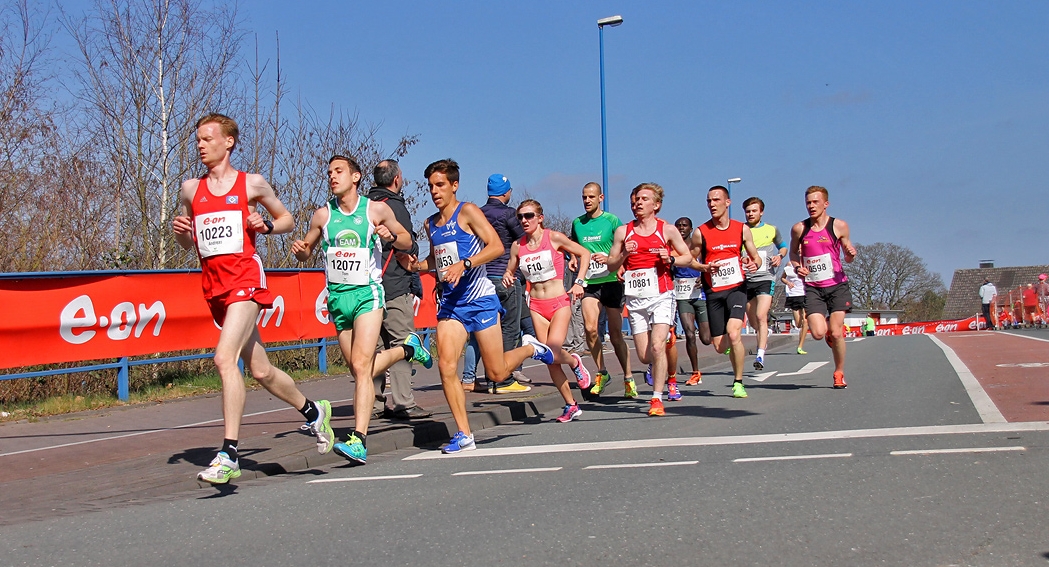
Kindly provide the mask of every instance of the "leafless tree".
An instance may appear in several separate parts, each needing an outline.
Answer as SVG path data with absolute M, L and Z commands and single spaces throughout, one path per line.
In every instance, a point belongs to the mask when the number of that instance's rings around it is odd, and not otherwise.
M 942 295 L 946 289 L 939 274 L 929 271 L 924 261 L 908 248 L 890 243 L 877 243 L 868 245 L 857 244 L 858 255 L 854 262 L 844 265 L 852 290 L 854 306 L 865 309 L 903 309 L 920 302 L 929 292 Z

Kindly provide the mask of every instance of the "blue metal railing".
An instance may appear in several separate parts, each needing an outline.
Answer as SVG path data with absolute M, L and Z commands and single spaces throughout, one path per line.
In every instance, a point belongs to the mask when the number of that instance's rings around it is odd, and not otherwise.
M 0 380 L 9 380 L 27 378 L 34 378 L 94 371 L 117 369 L 117 398 L 126 402 L 129 398 L 129 372 L 131 367 L 210 358 L 215 354 L 211 353 L 133 360 L 128 357 L 122 357 L 111 363 L 94 364 L 58 369 L 16 373 L 0 375 Z M 108 271 L 48 272 L 0 273 L 0 279 L 25 279 L 131 275 L 138 274 L 191 273 L 201 270 L 184 269 L 180 270 L 129 270 L 116 272 Z M 316 341 L 299 344 L 265 347 L 267 352 L 315 348 L 317 352 L 318 370 L 327 375 L 328 366 L 326 346 L 338 346 L 337 340 L 325 338 Z M 430 328 L 417 330 L 428 349 L 435 329 Z M 323 269 L 267 269 L 267 272 L 323 272 Z M 239 364 L 243 373 L 243 360 Z

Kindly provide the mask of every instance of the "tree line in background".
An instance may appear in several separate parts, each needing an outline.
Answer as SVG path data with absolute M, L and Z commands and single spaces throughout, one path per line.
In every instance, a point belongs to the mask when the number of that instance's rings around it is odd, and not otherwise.
M 278 56 L 273 63 L 258 60 L 258 38 L 246 33 L 237 4 L 186 0 L 96 0 L 85 13 L 72 13 L 26 0 L 0 0 L 0 224 L 0 272 L 21 272 L 108 269 L 169 269 L 198 267 L 194 252 L 181 250 L 171 235 L 170 220 L 178 211 L 180 181 L 206 172 L 197 156 L 193 125 L 204 114 L 218 111 L 237 120 L 241 132 L 232 162 L 238 169 L 264 174 L 301 226 L 306 226 L 313 211 L 328 198 L 327 159 L 334 153 L 351 153 L 361 162 L 368 183 L 372 167 L 382 159 L 404 157 L 419 137 L 405 134 L 388 150 L 378 137 L 378 128 L 339 108 L 353 105 L 352 99 L 333 102 L 321 112 L 301 98 L 289 95 L 294 91 L 279 63 L 279 37 L 273 37 Z M 284 267 L 298 265 L 289 252 L 289 238 L 261 239 L 259 252 L 267 266 Z M 404 189 L 410 210 L 418 207 L 422 184 L 409 182 Z M 58 50 L 56 43 L 70 44 L 71 50 Z
M 939 273 L 929 271 L 924 261 L 908 248 L 890 243 L 875 243 L 870 245 L 856 244 L 858 254 L 854 262 L 845 265 L 853 297 L 853 304 L 856 308 L 875 310 L 882 309 L 903 310 L 901 320 L 905 322 L 937 320 L 941 318 L 946 301 L 947 290 Z

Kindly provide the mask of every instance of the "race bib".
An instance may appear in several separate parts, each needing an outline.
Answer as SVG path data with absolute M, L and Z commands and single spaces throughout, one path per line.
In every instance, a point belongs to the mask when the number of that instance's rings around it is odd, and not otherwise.
M 656 297 L 659 293 L 658 282 L 655 268 L 647 268 L 649 269 L 630 270 L 624 273 L 625 295 L 629 297 L 640 298 L 647 298 Z
M 365 248 L 332 247 L 327 250 L 326 257 L 326 274 L 329 282 L 338 284 L 367 285 L 370 281 L 369 251 Z
M 203 258 L 224 254 L 234 254 L 243 252 L 244 237 L 243 220 L 241 212 L 237 211 L 222 211 L 194 216 L 194 223 L 197 247 L 200 255 Z
M 550 250 L 542 250 L 532 253 L 525 253 L 520 255 L 520 267 L 525 276 L 528 281 L 533 283 L 549 281 L 557 277 L 554 266 L 552 254 Z
M 711 279 L 712 287 L 716 288 L 733 286 L 744 281 L 739 257 L 734 257 L 729 259 L 720 261 L 716 271 L 711 271 Z
M 460 261 L 457 244 L 453 242 L 434 246 L 434 253 L 438 275 L 438 280 L 443 282 L 448 267 Z
M 591 258 L 585 277 L 588 280 L 600 278 L 609 275 L 609 270 L 607 265 L 599 262 L 592 257 Z
M 703 294 L 702 287 L 697 285 L 696 278 L 677 278 L 675 281 L 675 299 L 680 300 L 685 300 L 702 298 Z
M 826 253 L 821 255 L 813 257 L 804 257 L 805 266 L 809 271 L 805 278 L 805 281 L 811 283 L 821 282 L 829 280 L 834 277 L 832 258 L 830 253 Z

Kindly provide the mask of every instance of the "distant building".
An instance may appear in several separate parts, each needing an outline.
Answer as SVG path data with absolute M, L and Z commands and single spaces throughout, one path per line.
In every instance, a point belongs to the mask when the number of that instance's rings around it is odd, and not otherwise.
M 981 311 L 981 301 L 977 293 L 985 278 L 989 279 L 997 289 L 998 295 L 997 308 L 1007 303 L 1011 291 L 1015 300 L 1019 300 L 1018 289 L 1029 283 L 1037 283 L 1039 274 L 1049 273 L 1049 265 L 1041 265 L 995 268 L 991 262 L 981 261 L 981 268 L 955 270 L 944 309 L 943 319 L 960 319 L 973 316 Z

